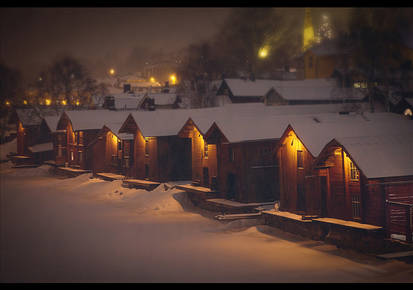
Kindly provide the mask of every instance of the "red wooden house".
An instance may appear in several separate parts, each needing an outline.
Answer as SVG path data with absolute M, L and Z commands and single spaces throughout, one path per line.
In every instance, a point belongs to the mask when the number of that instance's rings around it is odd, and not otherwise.
M 104 172 L 106 172 L 124 175 L 130 175 L 131 166 L 133 166 L 133 141 L 134 137 L 132 134 L 120 133 L 118 132 L 123 123 L 108 123 L 102 128 L 97 137 L 90 145 L 92 157 L 92 170 L 94 174 Z
M 192 183 L 195 185 L 215 189 L 216 185 L 217 169 L 216 145 L 207 143 L 204 137 L 204 135 L 213 123 L 214 117 L 221 110 L 218 108 L 207 108 L 209 109 L 192 110 L 191 116 L 180 130 L 178 136 L 182 138 L 190 138 L 191 140 L 192 179 Z
M 65 165 L 76 168 L 85 169 L 92 169 L 92 155 L 89 146 L 95 139 L 105 123 L 118 121 L 119 122 L 126 119 L 127 113 L 123 112 L 110 111 L 106 110 L 83 110 L 81 111 L 67 111 L 63 112 L 57 125 L 56 139 L 57 141 L 55 145 L 58 153 L 56 157 L 56 164 L 60 166 Z
M 39 164 L 46 160 L 53 159 L 53 153 L 52 136 L 56 122 L 58 117 L 56 112 L 52 111 L 38 111 L 34 109 L 16 109 L 13 118 L 16 122 L 17 132 L 17 154 L 11 157 L 14 163 L 32 163 Z
M 188 110 L 160 110 L 156 111 L 133 112 L 129 115 L 119 131 L 121 133 L 134 134 L 133 149 L 133 165 L 127 173 L 128 177 L 139 179 L 145 179 L 153 181 L 162 182 L 174 180 L 191 180 L 191 142 L 189 138 L 181 138 L 177 135 L 179 130 L 188 118 Z
M 277 143 L 282 131 L 280 130 L 286 125 L 287 119 L 262 112 L 251 115 L 236 116 L 229 114 L 220 118 L 214 122 L 210 129 L 205 133 L 205 138 L 208 143 L 216 146 L 216 160 L 207 160 L 217 164 L 217 187 L 223 198 L 235 200 L 241 202 L 261 202 L 274 201 L 278 200 L 278 181 L 273 177 L 277 177 L 277 162 L 272 153 Z
M 413 123 L 395 114 L 377 113 L 375 114 L 353 115 L 343 116 L 332 114 L 302 117 L 294 121 L 285 131 L 276 150 L 279 162 L 280 198 L 280 210 L 298 214 L 354 221 L 386 228 L 390 232 L 395 232 L 397 227 L 400 233 L 400 227 L 407 231 L 407 223 L 398 224 L 390 212 L 386 213 L 385 206 L 400 206 L 406 209 L 413 203 L 412 154 Z M 400 201 L 406 205 L 395 205 L 394 201 Z M 406 220 L 407 210 L 403 214 Z M 399 208 L 392 213 L 402 210 Z

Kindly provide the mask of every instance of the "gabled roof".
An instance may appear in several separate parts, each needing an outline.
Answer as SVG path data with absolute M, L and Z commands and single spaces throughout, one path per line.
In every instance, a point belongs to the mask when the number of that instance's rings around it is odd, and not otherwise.
M 361 90 L 353 88 L 339 88 L 335 79 L 306 79 L 304 80 L 296 80 L 274 81 L 273 89 L 284 99 L 290 101 L 298 100 L 317 101 L 332 101 L 346 99 L 350 99 L 361 100 L 365 98 L 364 94 Z
M 36 126 L 41 124 L 42 118 L 41 118 L 39 113 L 35 110 L 30 108 L 28 109 L 16 109 L 16 113 L 18 118 L 24 127 L 29 126 Z
M 64 111 L 70 120 L 74 131 L 83 130 L 99 130 L 105 125 L 112 122 L 116 123 L 117 122 L 121 123 L 121 122 L 125 121 L 129 113 L 122 111 L 97 110 L 96 110 L 81 110 L 77 111 Z
M 223 82 L 225 82 L 233 95 L 239 97 L 248 97 L 259 96 L 257 97 L 265 96 L 275 84 L 273 80 L 255 79 L 257 80 L 252 81 L 248 79 L 224 79 Z
M 218 114 L 221 108 L 190 109 L 170 109 L 150 111 L 142 111 L 130 113 L 140 130 L 143 136 L 148 137 L 170 136 L 177 135 L 189 118 L 192 118 L 199 125 L 201 130 L 207 130 L 205 129 L 210 123 L 212 124 L 211 120 Z
M 46 116 L 43 118 L 46 124 L 51 132 L 55 132 L 57 129 L 57 125 L 60 118 L 60 115 L 57 115 L 53 116 Z
M 388 113 L 364 113 L 362 114 L 351 113 L 347 115 L 333 114 L 316 114 L 304 116 L 297 118 L 291 120 L 290 124 L 297 135 L 314 157 L 317 157 L 323 149 L 325 145 L 333 139 L 348 137 L 371 136 L 389 136 L 395 134 L 413 134 L 413 122 L 398 114 Z
M 245 97 L 256 96 L 260 97 L 265 96 L 273 89 L 283 98 L 288 101 L 297 100 L 305 100 L 309 101 L 314 100 L 330 101 L 344 99 L 355 99 L 362 100 L 365 96 L 362 91 L 354 88 L 339 88 L 335 79 L 315 79 L 293 80 L 265 80 L 259 79 L 254 81 L 241 79 L 224 79 L 229 88 L 234 96 L 241 97 Z
M 120 94 L 115 94 L 113 95 L 114 99 L 114 105 L 115 109 L 120 110 L 133 109 L 137 110 L 140 106 L 144 100 L 145 96 L 144 94 L 133 94 L 124 93 Z
M 254 141 L 268 139 L 280 139 L 283 133 L 288 124 L 296 120 L 304 120 L 304 124 L 312 120 L 312 115 L 322 113 L 334 115 L 338 115 L 338 112 L 345 110 L 345 105 L 341 104 L 304 105 L 267 106 L 261 103 L 255 104 L 234 104 L 221 107 L 221 113 L 216 116 L 214 120 L 216 125 L 230 143 L 249 141 Z M 207 135 L 212 132 L 208 131 Z
M 413 176 L 413 132 L 410 134 L 398 134 L 396 132 L 393 134 L 374 136 L 344 137 L 336 138 L 336 141 L 342 145 L 356 163 L 359 168 L 364 174 L 368 178 L 398 177 L 401 176 Z
M 148 98 L 154 99 L 155 105 L 173 105 L 175 102 L 177 98 L 177 94 L 175 93 L 149 93 L 145 96 Z

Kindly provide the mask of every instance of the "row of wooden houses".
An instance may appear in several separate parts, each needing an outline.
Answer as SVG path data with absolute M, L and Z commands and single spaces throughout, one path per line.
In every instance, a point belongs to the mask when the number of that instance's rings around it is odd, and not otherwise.
M 343 104 L 279 106 L 267 106 L 259 104 L 235 104 L 212 108 L 125 112 L 103 110 L 63 111 L 54 122 L 42 120 L 50 126 L 48 136 L 42 144 L 49 142 L 53 144 L 51 152 L 55 165 L 62 168 L 72 168 L 99 173 L 110 173 L 137 180 L 159 182 L 178 180 L 190 180 L 187 190 L 203 192 L 207 191 L 217 197 L 242 203 L 254 203 L 279 201 L 280 210 L 300 215 L 304 218 L 327 217 L 382 227 L 389 235 L 394 234 L 404 235 L 409 242 L 412 237 L 413 173 L 413 121 L 402 116 L 390 113 L 368 113 L 343 111 Z M 27 154 L 30 150 L 24 148 L 28 146 L 35 147 L 29 141 L 30 124 L 18 117 L 18 156 Z

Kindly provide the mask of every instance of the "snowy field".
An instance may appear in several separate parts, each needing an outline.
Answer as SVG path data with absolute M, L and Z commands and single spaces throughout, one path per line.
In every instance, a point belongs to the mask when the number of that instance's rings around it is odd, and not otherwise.
M 8 162 L 0 164 L 1 191 L 0 208 L 0 282 L 7 282 L 413 282 L 413 265 L 397 260 L 381 260 L 347 250 L 338 249 L 334 246 L 298 237 L 264 225 L 250 225 L 251 221 L 236 221 L 224 224 L 207 217 L 189 204 L 184 193 L 176 189 L 166 190 L 163 184 L 152 192 L 121 187 L 121 181 L 109 182 L 91 178 L 90 174 L 64 180 L 49 174 L 49 166 L 14 170 Z

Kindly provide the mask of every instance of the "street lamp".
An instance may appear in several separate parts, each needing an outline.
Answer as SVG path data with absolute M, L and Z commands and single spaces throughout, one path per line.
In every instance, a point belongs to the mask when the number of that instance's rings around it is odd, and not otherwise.
M 269 48 L 267 45 L 259 49 L 258 53 L 258 57 L 262 59 L 266 58 L 268 56 Z
M 175 85 L 176 83 L 176 78 L 175 74 L 173 74 L 170 76 L 171 84 Z
M 114 75 L 115 73 L 115 71 L 112 67 L 109 71 L 109 72 L 110 75 Z

